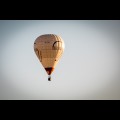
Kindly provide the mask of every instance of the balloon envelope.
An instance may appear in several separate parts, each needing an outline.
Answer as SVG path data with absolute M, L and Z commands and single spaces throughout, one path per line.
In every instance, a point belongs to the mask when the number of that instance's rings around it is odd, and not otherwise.
M 55 68 L 58 62 L 64 51 L 64 42 L 60 36 L 53 34 L 44 34 L 46 35 L 42 35 L 37 38 L 34 43 L 34 50 L 39 60 L 45 69 L 48 75 L 52 75 L 51 74 Z

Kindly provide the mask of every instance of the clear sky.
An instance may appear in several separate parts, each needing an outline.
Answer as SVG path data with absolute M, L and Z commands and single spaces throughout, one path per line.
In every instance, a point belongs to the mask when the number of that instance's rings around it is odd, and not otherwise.
M 92 20 L 0 20 L 0 99 L 10 99 L 17 100 L 15 99 L 24 100 L 28 99 L 37 100 L 56 100 L 60 99 L 65 100 L 79 100 L 86 99 L 84 100 L 97 99 L 120 99 L 120 21 L 114 20 L 96 20 L 98 21 Z M 47 81 L 48 77 L 46 72 L 39 61 L 34 52 L 33 45 L 36 38 L 43 34 L 55 34 L 61 36 L 65 43 L 65 50 L 62 57 L 59 62 L 56 68 L 52 74 L 52 81 Z

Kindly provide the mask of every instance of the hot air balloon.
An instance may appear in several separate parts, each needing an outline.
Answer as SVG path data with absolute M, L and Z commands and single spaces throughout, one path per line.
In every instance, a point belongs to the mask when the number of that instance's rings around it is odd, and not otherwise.
M 56 66 L 64 51 L 64 46 L 65 48 L 64 42 L 60 36 L 53 34 L 46 34 L 42 35 L 36 38 L 35 42 L 34 43 L 34 50 L 39 60 L 46 71 L 48 75 L 48 81 L 51 81 L 51 75 L 54 70 Z

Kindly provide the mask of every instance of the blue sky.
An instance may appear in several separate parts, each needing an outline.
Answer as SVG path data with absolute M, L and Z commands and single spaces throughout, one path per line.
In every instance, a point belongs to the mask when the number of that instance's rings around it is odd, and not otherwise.
M 120 63 L 119 65 L 120 57 L 120 21 L 114 20 L 77 20 L 0 20 L 0 53 L 1 57 L 0 62 L 0 99 L 35 99 L 46 100 L 66 99 L 70 100 L 73 99 L 77 100 L 86 99 L 120 99 L 120 93 L 119 95 L 120 87 Z M 52 75 L 52 80 L 50 83 L 47 79 L 48 77 L 46 72 L 39 61 L 34 52 L 33 45 L 36 38 L 43 34 L 55 34 L 61 36 L 65 43 L 65 50 L 62 57 Z

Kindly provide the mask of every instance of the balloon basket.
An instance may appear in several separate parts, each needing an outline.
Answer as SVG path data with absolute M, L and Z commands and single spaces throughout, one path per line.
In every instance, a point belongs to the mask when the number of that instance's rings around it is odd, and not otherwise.
M 51 76 L 49 75 L 48 77 L 48 81 L 51 81 Z

